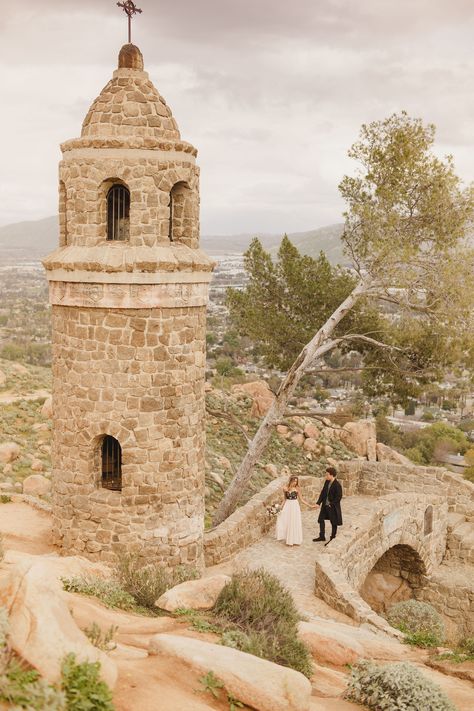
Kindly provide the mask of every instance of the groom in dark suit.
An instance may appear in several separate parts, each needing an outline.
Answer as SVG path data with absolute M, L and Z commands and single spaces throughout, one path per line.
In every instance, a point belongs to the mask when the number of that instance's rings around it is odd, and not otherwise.
M 338 526 L 342 525 L 342 513 L 341 509 L 342 487 L 337 478 L 337 470 L 333 467 L 327 467 L 326 472 L 326 480 L 316 505 L 321 507 L 318 519 L 320 530 L 319 537 L 312 540 L 316 542 L 325 541 L 325 520 L 331 521 L 331 535 L 329 540 L 325 545 L 335 538 Z

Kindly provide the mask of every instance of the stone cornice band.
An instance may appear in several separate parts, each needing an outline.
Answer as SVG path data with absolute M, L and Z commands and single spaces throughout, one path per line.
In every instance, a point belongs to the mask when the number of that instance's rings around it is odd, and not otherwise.
M 88 283 L 68 281 L 52 281 L 50 276 L 49 286 L 50 304 L 55 305 L 77 307 L 127 309 L 205 307 L 208 300 L 208 287 L 207 278 L 210 274 L 204 273 L 202 281 L 183 283 L 182 277 L 180 282 L 156 283 L 103 283 Z

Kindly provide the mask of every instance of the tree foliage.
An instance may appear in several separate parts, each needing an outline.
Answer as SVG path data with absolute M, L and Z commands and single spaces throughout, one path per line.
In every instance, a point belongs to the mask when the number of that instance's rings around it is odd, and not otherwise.
M 254 466 L 270 438 L 272 429 L 281 418 L 299 382 L 307 370 L 333 349 L 362 343 L 383 348 L 393 359 L 398 355 L 410 360 L 413 350 L 411 338 L 400 347 L 396 340 L 406 339 L 406 328 L 411 329 L 411 335 L 424 340 L 426 347 L 422 354 L 422 363 L 450 350 L 450 342 L 465 341 L 464 350 L 469 351 L 474 325 L 474 292 L 472 285 L 474 270 L 474 250 L 468 239 L 474 215 L 474 187 L 464 188 L 455 173 L 451 156 L 441 159 L 433 153 L 434 127 L 402 113 L 362 127 L 360 137 L 348 153 L 357 163 L 356 175 L 344 177 L 340 184 L 340 191 L 347 204 L 343 242 L 357 275 L 353 288 L 344 298 L 343 291 L 331 303 L 329 296 L 314 302 L 308 294 L 300 307 L 285 311 L 287 295 L 262 249 L 255 246 L 255 275 L 272 295 L 277 308 L 266 311 L 262 329 L 279 329 L 282 317 L 286 339 L 302 344 L 306 332 L 300 321 L 319 307 L 321 316 L 320 325 L 301 349 L 281 383 L 276 399 L 261 424 L 221 503 L 215 518 L 216 524 L 227 517 L 238 504 L 242 487 L 248 482 Z M 376 307 L 381 300 L 397 308 L 398 332 L 373 336 L 361 331 L 356 315 L 371 303 Z M 290 290 L 296 286 L 299 276 L 290 269 L 284 280 Z M 313 273 L 313 278 L 322 275 L 326 266 L 321 260 Z M 245 304 L 236 297 L 233 310 L 242 314 Z M 255 315 L 260 306 L 256 298 L 246 305 Z M 269 357 L 278 362 L 278 348 L 271 349 L 266 345 Z M 383 372 L 380 379 L 386 388 L 390 382 Z M 343 283 L 337 279 L 331 286 L 335 291 Z M 357 329 L 352 331 L 351 319 L 356 321 Z M 301 263 L 294 254 L 291 264 Z M 286 241 L 283 250 L 292 250 Z M 442 341 L 439 347 L 436 338 Z
M 249 281 L 244 290 L 230 288 L 227 293 L 227 303 L 233 321 L 241 334 L 246 335 L 256 342 L 269 367 L 287 370 L 304 346 L 354 288 L 357 278 L 346 269 L 332 266 L 322 252 L 317 259 L 301 254 L 285 234 L 282 240 L 275 262 L 255 237 L 244 256 L 244 262 Z M 380 318 L 376 309 L 361 301 L 345 319 L 344 331 L 355 330 L 359 332 L 376 333 L 379 329 Z

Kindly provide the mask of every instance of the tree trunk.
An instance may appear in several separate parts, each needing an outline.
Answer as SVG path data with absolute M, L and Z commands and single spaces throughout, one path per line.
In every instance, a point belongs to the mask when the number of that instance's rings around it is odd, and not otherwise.
M 287 405 L 293 394 L 298 383 L 308 368 L 315 360 L 334 348 L 339 342 L 337 338 L 333 340 L 328 340 L 336 327 L 343 318 L 353 307 L 361 296 L 367 291 L 368 282 L 361 280 L 356 286 L 351 293 L 329 318 L 312 339 L 303 349 L 291 367 L 281 384 L 275 399 L 252 440 L 246 453 L 221 502 L 215 515 L 213 523 L 217 525 L 227 518 L 237 507 L 243 491 L 251 476 L 253 467 L 261 456 L 270 438 L 273 428 L 283 417 L 287 409 Z

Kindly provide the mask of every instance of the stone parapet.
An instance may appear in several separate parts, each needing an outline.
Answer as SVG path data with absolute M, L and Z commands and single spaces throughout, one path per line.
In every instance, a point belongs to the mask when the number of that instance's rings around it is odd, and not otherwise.
M 359 480 L 359 494 L 382 495 L 399 492 L 414 492 L 429 495 L 443 495 L 447 499 L 449 511 L 462 514 L 469 521 L 474 521 L 474 484 L 466 480 L 460 475 L 439 467 L 408 467 L 404 465 L 388 463 L 375 463 L 363 461 L 344 463 L 345 470 L 357 473 Z

